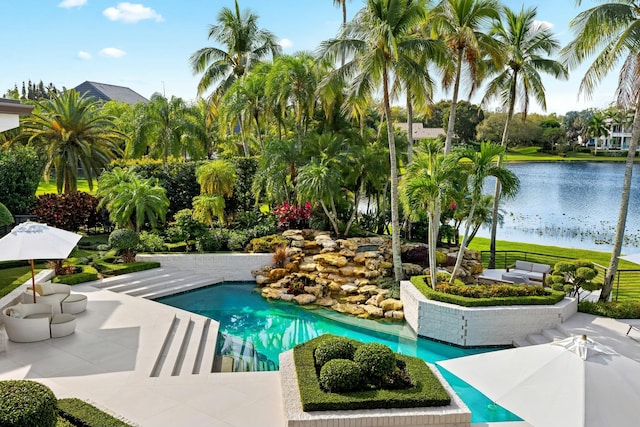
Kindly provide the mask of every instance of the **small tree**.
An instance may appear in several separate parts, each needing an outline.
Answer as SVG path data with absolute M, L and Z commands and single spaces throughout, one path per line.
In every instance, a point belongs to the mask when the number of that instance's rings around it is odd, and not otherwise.
M 566 292 L 568 295 L 580 298 L 582 291 L 594 291 L 600 288 L 601 284 L 593 282 L 598 273 L 593 263 L 587 260 L 574 260 L 572 261 L 562 261 L 555 264 L 553 272 L 546 280 L 547 284 L 552 287 L 552 289 Z
M 4 227 L 10 225 L 14 223 L 14 221 L 13 217 L 11 213 L 4 204 L 0 203 L 0 227 Z
M 135 249 L 140 242 L 138 234 L 132 229 L 123 228 L 121 229 L 117 229 L 112 232 L 109 237 L 109 246 L 113 249 L 118 250 L 121 254 L 123 263 L 128 263 L 135 262 Z

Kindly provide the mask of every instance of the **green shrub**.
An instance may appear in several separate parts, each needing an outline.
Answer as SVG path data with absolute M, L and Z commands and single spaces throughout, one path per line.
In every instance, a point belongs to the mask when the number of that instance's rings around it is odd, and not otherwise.
M 229 250 L 239 252 L 244 251 L 246 246 L 249 244 L 250 238 L 244 231 L 238 230 L 230 230 L 228 236 L 227 245 Z
M 116 249 L 122 253 L 122 258 L 125 263 L 132 262 L 135 260 L 135 249 L 139 243 L 139 236 L 134 230 L 125 228 L 121 229 L 117 229 L 112 232 L 109 237 L 109 244 L 112 249 Z
M 61 283 L 71 285 L 93 281 L 98 279 L 98 272 L 94 267 L 90 266 L 78 266 L 82 268 L 82 272 L 73 274 L 59 276 L 55 276 L 52 280 L 52 282 L 57 283 Z
M 394 352 L 386 345 L 379 343 L 368 343 L 360 346 L 354 354 L 353 359 L 359 365 L 364 376 L 370 384 L 378 385 L 383 379 L 391 374 L 396 367 L 396 360 Z
M 294 347 L 293 354 L 303 411 L 338 410 L 369 409 L 401 408 L 445 406 L 450 404 L 450 397 L 445 389 L 426 363 L 419 358 L 401 355 L 396 357 L 406 364 L 406 370 L 413 381 L 413 388 L 400 390 L 384 389 L 336 393 L 327 393 L 321 389 L 314 359 L 314 352 L 318 345 L 334 336 L 326 334 Z M 353 346 L 357 347 L 364 344 L 352 339 Z
M 14 223 L 14 219 L 12 214 L 11 213 L 3 203 L 0 203 L 0 227 L 6 226 L 10 225 Z
M 76 192 L 61 194 L 43 194 L 37 197 L 34 205 L 30 211 L 37 216 L 38 220 L 49 225 L 71 231 L 77 231 L 83 228 L 91 228 L 102 224 L 102 218 L 97 208 L 99 201 L 95 196 L 85 192 L 76 191 Z
M 56 403 L 56 398 L 53 392 L 46 386 L 37 382 L 26 380 L 7 380 L 5 381 L 0 381 L 0 426 L 5 427 L 51 427 L 56 425 L 57 416 Z
M 612 318 L 625 319 L 640 319 L 640 301 L 634 300 L 624 300 L 617 302 L 599 302 L 583 301 L 578 304 L 578 311 L 585 313 Z
M 155 233 L 144 231 L 139 234 L 139 243 L 136 250 L 143 252 L 161 252 L 166 251 L 166 245 L 165 245 L 162 237 Z
M 160 267 L 160 262 L 133 262 L 135 263 L 117 264 L 113 264 L 101 263 L 101 272 L 106 275 L 114 276 L 147 270 Z
M 196 239 L 196 250 L 200 252 L 216 252 L 225 250 L 228 238 L 228 230 L 224 229 L 217 229 L 213 230 L 209 230 L 205 235 L 201 236 Z
M 553 305 L 559 302 L 565 297 L 565 293 L 552 290 L 546 290 L 546 295 L 536 296 L 522 296 L 500 297 L 480 297 L 474 298 L 435 291 L 426 283 L 427 276 L 414 276 L 410 278 L 410 282 L 428 299 L 454 304 L 467 307 L 492 306 L 527 305 Z M 525 285 L 521 288 L 527 288 Z
M 75 398 L 66 398 L 58 400 L 58 409 L 61 417 L 68 420 L 76 426 L 89 427 L 131 427 L 130 424 L 116 418 L 111 415 L 104 412 L 90 404 Z
M 269 253 L 274 252 L 275 248 L 279 246 L 288 246 L 290 241 L 281 235 L 277 234 L 269 235 L 257 238 L 251 239 L 248 247 L 248 251 L 252 253 Z
M 0 150 L 0 202 L 4 203 L 8 210 L 14 214 L 27 214 L 35 200 L 35 195 L 42 175 L 43 169 L 47 159 L 43 156 L 39 154 L 37 150 L 32 147 L 22 146 L 14 146 L 13 148 Z
M 330 360 L 337 359 L 347 359 L 352 360 L 355 352 L 355 348 L 350 340 L 340 337 L 335 337 L 318 345 L 314 353 L 316 366 L 321 367 Z
M 323 365 L 320 370 L 319 381 L 323 389 L 329 392 L 346 392 L 358 390 L 361 386 L 362 382 L 361 377 L 361 368 L 357 363 L 351 360 L 343 359 L 332 359 Z

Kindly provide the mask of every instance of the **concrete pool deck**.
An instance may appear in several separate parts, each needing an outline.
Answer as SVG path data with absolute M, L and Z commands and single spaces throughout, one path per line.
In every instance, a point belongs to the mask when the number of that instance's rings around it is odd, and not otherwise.
M 9 343 L 6 352 L 0 352 L 0 379 L 28 379 L 42 382 L 51 388 L 58 398 L 75 397 L 88 401 L 136 425 L 153 427 L 172 426 L 285 426 L 279 372 L 231 373 L 205 373 L 190 375 L 150 377 L 150 374 L 174 316 L 198 316 L 145 299 L 100 289 L 87 285 L 75 285 L 73 290 L 87 295 L 89 301 L 87 311 L 79 314 L 76 332 L 70 336 L 33 343 Z M 562 325 L 573 334 L 586 334 L 621 353 L 640 362 L 640 343 L 625 335 L 628 329 L 627 322 L 578 313 Z M 501 427 L 526 426 L 526 423 L 482 423 L 473 426 Z

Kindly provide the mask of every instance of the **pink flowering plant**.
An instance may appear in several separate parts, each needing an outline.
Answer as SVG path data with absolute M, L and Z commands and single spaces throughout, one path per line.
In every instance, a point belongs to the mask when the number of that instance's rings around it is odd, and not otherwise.
M 301 206 L 286 203 L 276 206 L 273 212 L 277 221 L 278 228 L 282 229 L 303 228 L 308 228 L 309 224 L 309 219 L 311 212 L 311 203 L 308 202 Z

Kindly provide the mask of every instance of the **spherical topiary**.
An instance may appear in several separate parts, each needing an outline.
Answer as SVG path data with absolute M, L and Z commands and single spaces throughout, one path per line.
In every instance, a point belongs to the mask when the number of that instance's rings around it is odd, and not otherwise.
M 339 392 L 354 391 L 359 389 L 362 383 L 362 378 L 360 366 L 355 361 L 344 359 L 332 359 L 323 365 L 320 371 L 319 381 L 322 388 L 329 392 Z
M 4 204 L 0 203 L 0 227 L 10 225 L 14 223 L 14 219 L 11 213 L 8 209 Z
M 13 427 L 52 427 L 56 425 L 57 419 L 57 400 L 53 392 L 46 386 L 37 382 L 26 380 L 8 380 L 4 381 L 0 381 L 0 426 Z
M 329 361 L 335 359 L 352 359 L 356 349 L 354 345 L 348 339 L 341 337 L 335 337 L 323 342 L 318 345 L 314 352 L 315 359 L 318 366 L 322 366 Z
M 386 376 L 391 374 L 396 366 L 396 360 L 395 355 L 389 347 L 383 344 L 377 343 L 367 343 L 359 347 L 354 354 L 353 360 L 358 363 L 364 376 L 372 383 L 377 383 Z

